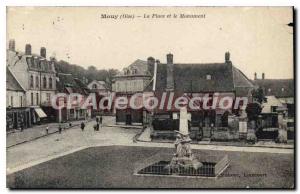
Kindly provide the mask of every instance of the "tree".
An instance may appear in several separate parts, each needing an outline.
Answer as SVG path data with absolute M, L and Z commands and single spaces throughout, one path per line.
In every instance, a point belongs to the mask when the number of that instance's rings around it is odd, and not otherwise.
M 111 69 L 105 70 L 107 69 L 102 69 L 98 70 L 95 66 L 90 66 L 86 69 L 81 66 L 74 64 L 70 64 L 65 61 L 61 60 L 55 63 L 56 72 L 60 73 L 67 73 L 71 74 L 76 78 L 82 80 L 84 84 L 85 83 L 87 78 L 89 83 L 90 82 L 94 80 L 99 80 L 106 81 L 107 87 L 107 88 L 111 89 L 111 86 L 113 77 L 119 73 L 119 71 L 115 69 Z
M 261 104 L 264 102 L 268 101 L 267 100 L 265 96 L 264 91 L 262 88 L 262 87 L 259 86 L 259 88 L 252 90 L 252 94 L 253 100 L 260 103 Z

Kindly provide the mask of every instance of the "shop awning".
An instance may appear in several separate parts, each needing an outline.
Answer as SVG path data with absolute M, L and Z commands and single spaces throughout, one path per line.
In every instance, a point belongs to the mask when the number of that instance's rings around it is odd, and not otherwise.
M 34 108 L 34 109 L 36 113 L 40 118 L 44 118 L 47 117 L 47 116 L 44 111 L 40 108 Z

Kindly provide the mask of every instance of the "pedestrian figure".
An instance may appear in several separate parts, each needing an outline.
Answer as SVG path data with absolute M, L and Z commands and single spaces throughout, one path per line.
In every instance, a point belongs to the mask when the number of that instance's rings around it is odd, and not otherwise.
M 93 125 L 94 131 L 97 131 L 97 125 L 95 125 L 97 124 Z
M 102 116 L 100 116 L 99 123 L 100 123 L 100 127 L 102 127 L 102 120 L 103 122 Z
M 100 122 L 99 121 L 99 117 L 97 115 L 96 117 L 96 123 Z
M 59 129 L 59 133 L 60 135 L 62 131 L 62 127 L 60 123 L 58 129 Z
M 49 132 L 49 126 L 47 124 L 46 130 L 46 134 L 50 133 Z
M 84 131 L 85 126 L 84 122 L 81 122 L 81 130 Z
M 73 126 L 72 125 L 71 121 L 70 123 L 69 121 L 69 127 Z
M 96 130 L 99 131 L 99 122 L 97 122 L 96 125 Z

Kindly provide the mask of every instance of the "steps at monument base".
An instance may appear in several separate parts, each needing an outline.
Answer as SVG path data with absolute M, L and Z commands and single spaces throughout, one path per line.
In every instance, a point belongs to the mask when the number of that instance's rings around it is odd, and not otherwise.
M 211 142 L 211 139 L 209 138 L 202 138 L 201 141 L 198 142 L 198 144 L 207 144 Z
M 204 127 L 202 128 L 203 132 L 203 138 L 210 138 L 211 136 L 211 128 L 210 127 L 208 128 L 209 127 Z

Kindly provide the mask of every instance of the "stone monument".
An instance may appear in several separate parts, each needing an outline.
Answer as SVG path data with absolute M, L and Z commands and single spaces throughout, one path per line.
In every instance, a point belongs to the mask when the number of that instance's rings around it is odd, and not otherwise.
M 191 140 L 189 136 L 188 125 L 188 116 L 186 107 L 180 109 L 180 118 L 179 131 L 176 131 L 176 135 L 175 148 L 176 152 L 170 163 L 169 168 L 173 170 L 173 171 L 177 171 L 180 167 L 187 168 L 193 167 L 196 170 L 202 166 L 202 163 L 197 160 L 193 154 L 191 149 L 191 145 L 190 144 Z

